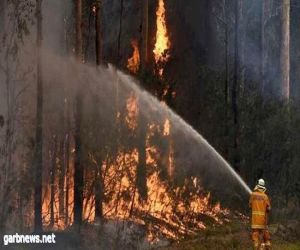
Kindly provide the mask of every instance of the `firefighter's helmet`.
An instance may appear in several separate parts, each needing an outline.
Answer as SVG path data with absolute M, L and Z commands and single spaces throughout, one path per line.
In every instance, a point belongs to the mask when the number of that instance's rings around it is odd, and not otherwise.
M 258 186 L 264 188 L 265 188 L 265 181 L 263 179 L 259 179 L 258 182 Z

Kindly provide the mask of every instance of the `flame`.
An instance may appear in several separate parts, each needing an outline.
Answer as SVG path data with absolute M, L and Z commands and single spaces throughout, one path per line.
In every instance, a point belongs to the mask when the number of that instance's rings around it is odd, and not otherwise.
M 166 119 L 164 125 L 163 135 L 165 136 L 169 136 L 170 134 L 170 125 L 171 127 L 169 119 Z
M 128 62 L 127 67 L 129 71 L 135 74 L 138 72 L 140 64 L 140 55 L 137 41 L 132 39 L 131 44 L 133 48 L 133 53 L 132 57 L 128 59 Z
M 158 64 L 164 63 L 168 61 L 170 55 L 169 55 L 168 51 L 170 47 L 170 42 L 166 25 L 166 12 L 165 7 L 164 0 L 159 0 L 158 9 L 157 7 L 156 16 L 157 16 L 156 23 L 157 27 L 156 36 L 156 41 L 154 50 L 153 50 L 156 63 L 158 66 L 159 75 L 162 76 L 164 70 L 163 66 L 162 66 Z
M 136 96 L 135 96 L 132 92 L 130 96 L 127 100 L 126 106 L 127 110 L 127 115 L 125 118 L 125 120 L 129 128 L 129 129 L 133 130 L 137 127 L 137 123 L 138 107 L 138 101 Z
M 174 158 L 174 151 L 173 138 L 170 138 L 169 141 L 169 157 L 168 161 L 169 159 L 168 168 L 168 174 L 170 178 L 173 178 L 174 174 L 175 165 Z
M 210 194 L 205 195 L 196 177 L 187 178 L 183 187 L 172 188 L 165 182 L 160 179 L 157 167 L 156 159 L 152 157 L 149 151 L 156 153 L 158 152 L 155 146 L 151 145 L 147 145 L 147 161 L 150 173 L 147 177 L 148 197 L 146 201 L 141 204 L 136 187 L 136 170 L 138 162 L 138 150 L 135 148 L 130 151 L 120 151 L 114 161 L 103 163 L 103 177 L 104 181 L 105 195 L 111 198 L 104 203 L 104 215 L 106 219 L 121 220 L 129 220 L 141 224 L 148 225 L 148 233 L 147 237 L 150 242 L 155 242 L 163 235 L 168 238 L 177 240 L 181 237 L 188 235 L 195 235 L 199 230 L 207 228 L 205 223 L 199 219 L 199 215 L 207 216 L 213 219 L 216 223 L 222 224 L 223 220 L 219 219 L 230 212 L 226 209 L 222 209 L 219 203 L 215 205 L 211 205 L 210 198 Z M 69 223 L 66 225 L 63 217 L 59 217 L 59 198 L 57 192 L 55 196 L 54 207 L 55 222 L 53 226 L 54 230 L 62 230 L 73 223 L 73 206 L 74 198 L 72 189 L 73 183 L 73 175 L 70 185 L 69 205 Z M 85 191 L 84 200 L 83 219 L 91 223 L 95 220 L 95 198 L 93 194 L 89 195 L 87 190 L 94 190 L 89 186 Z M 44 191 L 43 212 L 43 222 L 45 227 L 50 226 L 50 203 L 49 187 Z M 151 223 L 143 220 L 146 218 L 152 218 Z M 86 178 L 92 177 L 87 175 Z
M 210 194 L 205 193 L 202 189 L 200 180 L 196 177 L 186 177 L 183 187 L 173 187 L 169 181 L 164 180 L 160 177 L 161 165 L 160 161 L 164 156 L 160 151 L 158 146 L 154 144 L 152 138 L 160 134 L 163 139 L 169 140 L 169 147 L 165 164 L 168 169 L 169 177 L 173 176 L 175 166 L 174 145 L 172 136 L 172 125 L 170 119 L 165 119 L 164 123 L 160 125 L 154 122 L 148 123 L 146 137 L 146 158 L 147 176 L 146 183 L 148 195 L 146 200 L 141 201 L 138 191 L 136 179 L 137 179 L 137 169 L 139 158 L 139 150 L 134 146 L 125 148 L 121 146 L 114 157 L 108 157 L 102 164 L 102 176 L 104 191 L 104 196 L 110 198 L 103 201 L 103 211 L 105 219 L 120 220 L 128 220 L 138 224 L 142 224 L 147 226 L 147 239 L 151 242 L 155 242 L 163 236 L 177 241 L 181 237 L 198 234 L 199 230 L 206 229 L 205 223 L 199 219 L 203 216 L 213 219 L 215 223 L 222 224 L 225 216 L 230 212 L 226 209 L 221 208 L 220 203 L 212 204 Z M 50 187 L 49 180 L 45 181 L 49 183 L 44 185 L 43 196 L 43 208 L 42 213 L 44 226 L 61 230 L 73 224 L 74 217 L 73 211 L 74 197 L 73 191 L 74 183 L 74 160 L 70 160 L 69 165 L 69 175 L 65 180 L 64 191 L 68 183 L 69 201 L 68 214 L 60 215 L 59 211 L 58 176 L 55 177 L 54 221 L 54 225 L 50 225 L 51 220 L 50 215 Z M 94 178 L 94 172 L 87 169 L 85 171 L 85 180 L 83 207 L 83 219 L 89 223 L 93 223 L 95 218 L 95 197 L 91 180 Z M 133 131 L 137 129 L 138 108 L 138 99 L 132 92 L 126 102 L 126 114 L 123 118 L 127 127 Z M 99 164 L 90 152 L 89 157 L 95 164 Z M 64 216 L 68 216 L 68 223 L 64 220 Z
M 53 226 L 51 227 L 55 230 L 62 230 L 66 228 L 66 226 L 73 224 L 73 218 L 74 196 L 74 179 L 73 177 L 74 173 L 74 169 L 70 168 L 69 170 L 68 176 L 65 176 L 64 181 L 64 204 L 66 204 L 66 196 L 68 192 L 68 214 L 59 214 L 60 198 L 58 192 L 58 176 L 55 176 L 54 185 L 54 212 L 53 210 L 54 216 L 54 223 L 55 224 L 51 225 L 51 213 L 50 215 L 51 207 L 51 184 L 44 185 L 43 191 L 42 216 L 44 228 L 45 227 Z M 71 167 L 73 164 L 71 158 L 68 165 Z M 68 225 L 65 224 L 66 220 L 65 217 L 68 217 Z M 71 152 L 74 150 L 72 148 Z M 68 189 L 67 191 L 67 187 L 68 185 Z
M 169 145 L 168 160 L 168 174 L 170 178 L 172 178 L 174 174 L 174 164 L 175 166 L 174 159 L 174 151 L 173 140 L 171 136 L 171 124 L 169 119 L 166 119 L 163 128 L 163 136 L 164 136 L 168 137 L 169 141 Z

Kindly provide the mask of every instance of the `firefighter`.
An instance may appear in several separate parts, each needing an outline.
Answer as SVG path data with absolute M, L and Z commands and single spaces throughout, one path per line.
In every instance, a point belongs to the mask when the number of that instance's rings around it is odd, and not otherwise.
M 267 250 L 271 249 L 270 235 L 267 224 L 268 214 L 271 208 L 270 201 L 266 193 L 265 181 L 263 179 L 259 179 L 257 184 L 254 189 L 250 197 L 249 205 L 252 210 L 251 222 L 252 234 L 252 238 L 255 250 L 261 249 L 260 248 L 261 237 L 263 240 L 263 244 Z

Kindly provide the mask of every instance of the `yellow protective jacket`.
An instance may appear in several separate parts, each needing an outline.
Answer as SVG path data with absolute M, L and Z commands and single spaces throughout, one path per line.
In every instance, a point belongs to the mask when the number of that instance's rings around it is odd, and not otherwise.
M 270 201 L 268 197 L 265 193 L 265 189 L 256 186 L 250 197 L 249 204 L 249 205 L 252 210 L 251 228 L 254 229 L 265 229 L 267 225 L 267 213 L 270 211 L 271 207 Z

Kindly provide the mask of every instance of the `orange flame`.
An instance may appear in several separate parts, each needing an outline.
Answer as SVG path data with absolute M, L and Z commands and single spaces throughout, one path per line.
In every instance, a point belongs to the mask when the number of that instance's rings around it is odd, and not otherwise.
M 131 44 L 133 48 L 133 53 L 132 57 L 128 59 L 128 62 L 127 67 L 129 71 L 135 74 L 138 72 L 140 64 L 140 55 L 138 47 L 138 44 L 136 40 L 132 40 L 131 43 Z
M 163 135 L 165 136 L 169 136 L 170 134 L 170 125 L 171 127 L 169 119 L 166 119 L 164 125 Z
M 195 235 L 197 231 L 206 228 L 205 224 L 199 219 L 199 215 L 204 215 L 210 217 L 218 224 L 222 224 L 223 220 L 221 218 L 229 214 L 228 210 L 221 208 L 219 203 L 212 205 L 210 201 L 210 194 L 204 195 L 200 186 L 197 178 L 193 177 L 186 179 L 184 187 L 171 189 L 168 184 L 160 179 L 158 171 L 155 170 L 157 166 L 156 159 L 151 157 L 150 151 L 155 153 L 156 147 L 147 143 L 147 161 L 150 173 L 147 178 L 148 196 L 147 200 L 141 204 L 135 185 L 136 171 L 138 160 L 138 152 L 136 148 L 130 151 L 119 151 L 118 155 L 112 163 L 104 162 L 103 169 L 105 173 L 104 184 L 104 188 L 111 198 L 104 203 L 104 213 L 105 217 L 115 220 L 130 220 L 136 223 L 144 224 L 143 215 L 147 214 L 160 224 L 149 224 L 148 241 L 156 241 L 161 233 L 167 237 L 177 240 L 180 236 L 189 235 Z M 60 230 L 65 228 L 73 223 L 73 206 L 74 198 L 72 188 L 70 188 L 69 205 L 70 203 L 68 226 L 64 222 L 64 218 L 59 217 L 59 198 L 57 194 L 55 196 L 54 216 L 55 222 L 52 228 L 55 230 Z M 85 194 L 84 203 L 83 219 L 91 223 L 95 220 L 95 210 L 94 195 L 90 195 Z M 49 185 L 44 193 L 43 212 L 43 222 L 45 227 L 50 226 L 50 208 Z M 73 172 L 71 175 L 70 187 L 73 187 Z
M 133 130 L 137 127 L 137 123 L 138 107 L 138 101 L 136 96 L 132 93 L 131 94 L 131 95 L 127 100 L 126 106 L 127 110 L 127 115 L 125 118 L 125 120 L 129 129 Z
M 137 188 L 137 168 L 139 161 L 139 152 L 136 147 L 126 148 L 120 148 L 115 156 L 111 158 L 108 157 L 104 162 L 97 163 L 93 156 L 90 156 L 95 164 L 101 164 L 103 170 L 102 175 L 105 197 L 111 197 L 103 202 L 103 210 L 105 218 L 116 220 L 129 220 L 139 224 L 146 224 L 148 228 L 148 241 L 155 241 L 163 235 L 176 240 L 183 236 L 196 234 L 200 230 L 206 227 L 203 221 L 199 220 L 199 214 L 213 219 L 217 223 L 223 223 L 225 217 L 230 211 L 221 208 L 220 204 L 211 204 L 210 194 L 206 194 L 202 191 L 200 180 L 196 177 L 187 177 L 182 187 L 173 187 L 168 181 L 160 179 L 161 160 L 164 156 L 157 145 L 152 142 L 151 138 L 160 133 L 162 137 L 169 138 L 169 149 L 165 163 L 170 177 L 172 178 L 176 166 L 173 140 L 172 137 L 172 123 L 167 117 L 163 124 L 159 125 L 155 123 L 151 123 L 147 125 L 146 141 L 146 157 L 147 177 L 145 181 L 147 188 L 147 199 L 141 202 Z M 69 168 L 68 178 L 65 178 L 64 190 L 68 192 L 68 214 L 59 215 L 59 196 L 57 192 L 58 182 L 58 175 L 55 179 L 56 190 L 54 200 L 54 225 L 51 225 L 50 211 L 51 211 L 50 191 L 51 185 L 44 185 L 43 200 L 43 223 L 45 227 L 51 227 L 54 229 L 63 229 L 73 224 L 74 218 L 74 195 L 73 191 L 74 183 L 74 164 L 73 159 L 69 161 L 70 170 Z M 85 185 L 83 207 L 83 219 L 91 223 L 95 220 L 95 196 L 93 190 L 92 182 L 87 181 Z M 126 110 L 125 123 L 130 130 L 137 130 L 138 106 L 138 99 L 132 92 L 126 103 Z M 85 179 L 90 180 L 94 178 L 94 172 L 86 170 L 85 175 Z M 68 223 L 63 219 L 68 215 Z M 146 218 L 152 218 L 151 222 L 144 219 Z M 66 197 L 64 197 L 64 204 L 66 204 Z
M 168 51 L 170 47 L 170 41 L 168 35 L 166 24 L 166 18 L 165 14 L 166 12 L 165 7 L 164 0 L 159 0 L 159 4 L 156 13 L 157 18 L 156 23 L 157 27 L 156 36 L 156 40 L 155 47 L 153 51 L 154 52 L 155 60 L 157 64 L 167 62 L 168 59 L 170 55 L 169 55 Z M 162 77 L 163 71 L 163 67 L 159 66 L 159 75 L 161 75 Z

